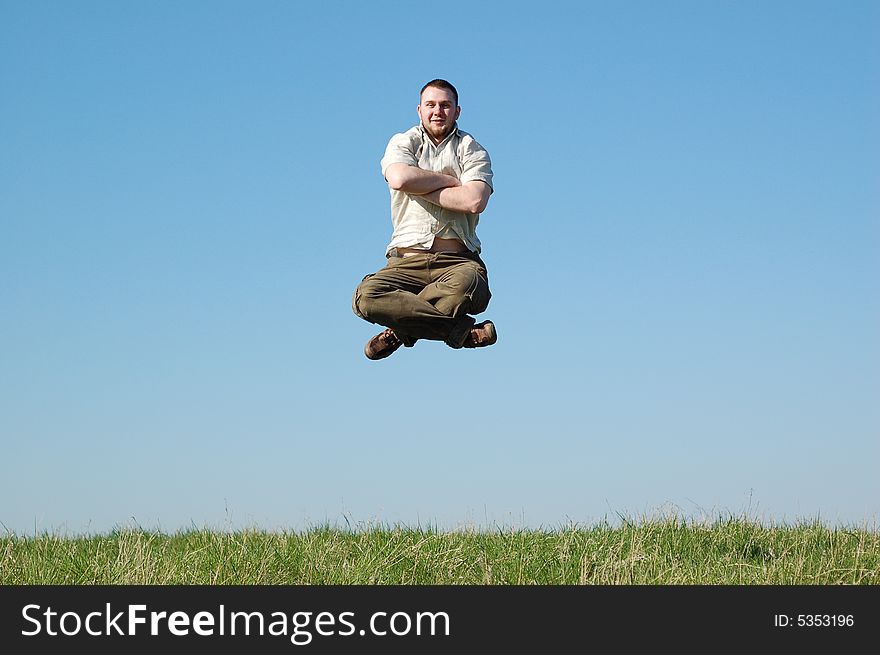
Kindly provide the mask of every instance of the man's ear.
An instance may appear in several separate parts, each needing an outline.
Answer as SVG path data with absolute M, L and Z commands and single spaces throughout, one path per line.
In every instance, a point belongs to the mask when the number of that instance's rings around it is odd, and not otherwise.
M 461 107 L 459 106 L 457 106 L 455 118 L 455 120 L 458 120 L 459 117 L 461 112 Z

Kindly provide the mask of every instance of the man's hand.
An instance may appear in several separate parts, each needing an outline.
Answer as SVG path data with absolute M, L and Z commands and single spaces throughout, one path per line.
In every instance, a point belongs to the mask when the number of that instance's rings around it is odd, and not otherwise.
M 403 163 L 395 163 L 388 166 L 386 170 L 386 179 L 392 189 L 415 195 L 422 195 L 442 189 L 462 186 L 459 180 L 452 176 L 425 170 L 415 166 L 411 166 Z
M 485 210 L 492 190 L 484 181 L 475 180 L 456 187 L 443 188 L 424 194 L 423 198 L 448 210 L 473 214 L 480 214 Z

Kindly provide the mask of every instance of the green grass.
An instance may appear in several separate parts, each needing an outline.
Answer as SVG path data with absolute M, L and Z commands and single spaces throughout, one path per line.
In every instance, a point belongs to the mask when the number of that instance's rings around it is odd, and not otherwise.
M 818 523 L 768 527 L 746 519 L 721 519 L 712 524 L 700 524 L 674 518 L 633 523 L 625 521 L 619 526 L 574 527 L 550 531 L 511 530 L 442 532 L 429 529 L 387 528 L 344 530 L 326 527 L 291 533 L 190 531 L 170 535 L 127 529 L 104 535 L 81 537 L 40 536 L 34 537 L 7 536 L 0 538 L 0 584 L 456 584 L 517 584 L 564 585 L 589 584 L 880 584 L 880 534 L 876 530 L 826 527 Z

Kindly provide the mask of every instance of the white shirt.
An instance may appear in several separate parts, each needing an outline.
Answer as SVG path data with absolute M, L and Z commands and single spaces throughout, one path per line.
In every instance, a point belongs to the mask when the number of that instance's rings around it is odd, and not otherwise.
M 485 182 L 491 188 L 493 175 L 488 152 L 469 134 L 454 127 L 451 133 L 439 144 L 435 145 L 420 124 L 405 132 L 396 134 L 391 138 L 381 161 L 381 166 L 383 177 L 391 164 L 400 163 L 456 177 L 462 184 L 477 180 Z M 472 252 L 480 253 L 481 245 L 476 233 L 479 215 L 449 210 L 436 205 L 417 195 L 412 195 L 402 191 L 391 189 L 391 214 L 393 230 L 392 238 L 386 249 L 386 254 L 393 248 L 401 247 L 430 248 L 435 237 L 460 239 Z

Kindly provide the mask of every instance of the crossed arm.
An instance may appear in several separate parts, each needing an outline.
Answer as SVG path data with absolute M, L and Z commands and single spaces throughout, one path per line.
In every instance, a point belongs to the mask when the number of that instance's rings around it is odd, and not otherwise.
M 490 185 L 478 180 L 462 183 L 456 177 L 423 169 L 402 163 L 393 163 L 386 169 L 386 178 L 392 189 L 403 191 L 412 195 L 418 195 L 432 203 L 449 210 L 475 214 L 482 213 L 486 208 L 491 191 Z

